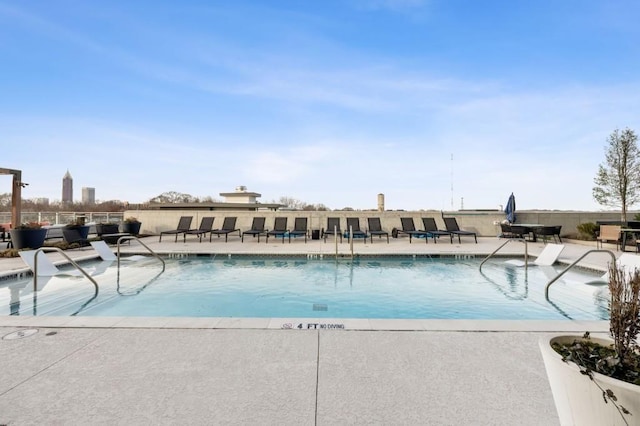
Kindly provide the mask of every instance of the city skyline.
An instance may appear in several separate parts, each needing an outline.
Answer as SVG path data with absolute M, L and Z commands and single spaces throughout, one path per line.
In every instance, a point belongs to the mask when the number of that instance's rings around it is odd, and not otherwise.
M 269 3 L 246 0 L 213 3 L 191 0 L 177 4 L 142 1 L 72 5 L 60 0 L 44 4 L 30 0 L 18 3 L 0 0 L 0 49 L 5 65 L 0 70 L 0 133 L 3 139 L 3 166 L 21 170 L 28 186 L 22 197 L 59 199 L 59 170 L 71 169 L 75 180 L 99 189 L 98 199 L 140 203 L 168 191 L 213 198 L 240 185 L 261 193 L 263 203 L 285 196 L 331 208 L 375 209 L 377 193 L 384 193 L 388 209 L 498 209 L 513 191 L 520 209 L 571 210 L 612 210 L 592 198 L 593 179 L 605 157 L 606 138 L 617 128 L 640 131 L 640 78 L 635 71 L 639 62 L 640 30 L 635 22 L 640 4 L 630 0 L 603 2 L 512 2 L 492 0 L 480 3 L 436 0 L 359 0 Z M 10 191 L 10 180 L 2 178 L 0 192 Z

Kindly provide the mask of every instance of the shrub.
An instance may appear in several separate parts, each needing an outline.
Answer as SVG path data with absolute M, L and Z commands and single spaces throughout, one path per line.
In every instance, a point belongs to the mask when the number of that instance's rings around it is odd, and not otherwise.
M 597 236 L 597 232 L 599 231 L 599 226 L 592 222 L 588 222 L 577 225 L 578 235 L 578 239 L 591 241 L 595 240 Z

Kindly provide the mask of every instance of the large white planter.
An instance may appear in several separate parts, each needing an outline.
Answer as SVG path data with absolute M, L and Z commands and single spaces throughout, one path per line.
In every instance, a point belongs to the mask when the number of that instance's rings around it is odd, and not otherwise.
M 565 343 L 570 343 L 582 336 L 558 336 L 553 338 L 541 338 L 539 344 L 559 417 L 562 425 L 596 426 L 607 425 L 640 425 L 640 386 L 635 385 L 608 377 L 597 373 L 593 373 L 594 380 L 605 390 L 610 389 L 617 399 L 617 404 L 626 408 L 632 414 L 624 415 L 627 424 L 612 402 L 605 403 L 601 389 L 585 375 L 581 374 L 577 365 L 571 362 L 562 362 L 562 356 L 555 352 L 551 346 L 552 342 Z M 612 341 L 591 337 L 591 341 L 604 345 L 609 345 Z

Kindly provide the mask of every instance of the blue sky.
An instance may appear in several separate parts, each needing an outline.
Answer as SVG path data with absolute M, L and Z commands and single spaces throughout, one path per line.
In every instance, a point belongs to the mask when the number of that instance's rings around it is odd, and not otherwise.
M 598 163 L 603 162 L 607 136 L 616 128 L 640 129 L 640 3 L 634 0 L 586 1 L 582 0 L 498 1 L 422 0 L 224 1 L 0 1 L 0 167 L 22 170 L 27 186 L 22 196 L 61 199 L 61 180 L 68 168 L 74 179 L 75 200 L 80 200 L 82 186 L 96 187 L 96 199 L 142 202 L 168 190 L 217 198 L 241 184 L 261 194 L 263 203 L 287 196 L 333 208 L 375 209 L 377 193 L 385 193 L 387 209 L 498 209 L 513 191 L 519 209 L 601 210 L 591 194 Z M 0 192 L 10 192 L 10 177 L 0 177 Z

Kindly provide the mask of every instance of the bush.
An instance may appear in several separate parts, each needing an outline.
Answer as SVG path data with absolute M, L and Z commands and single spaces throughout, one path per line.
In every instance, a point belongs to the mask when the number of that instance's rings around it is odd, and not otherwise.
M 577 225 L 578 235 L 578 239 L 583 240 L 593 241 L 597 238 L 597 233 L 599 230 L 599 226 L 592 222 L 588 222 Z

